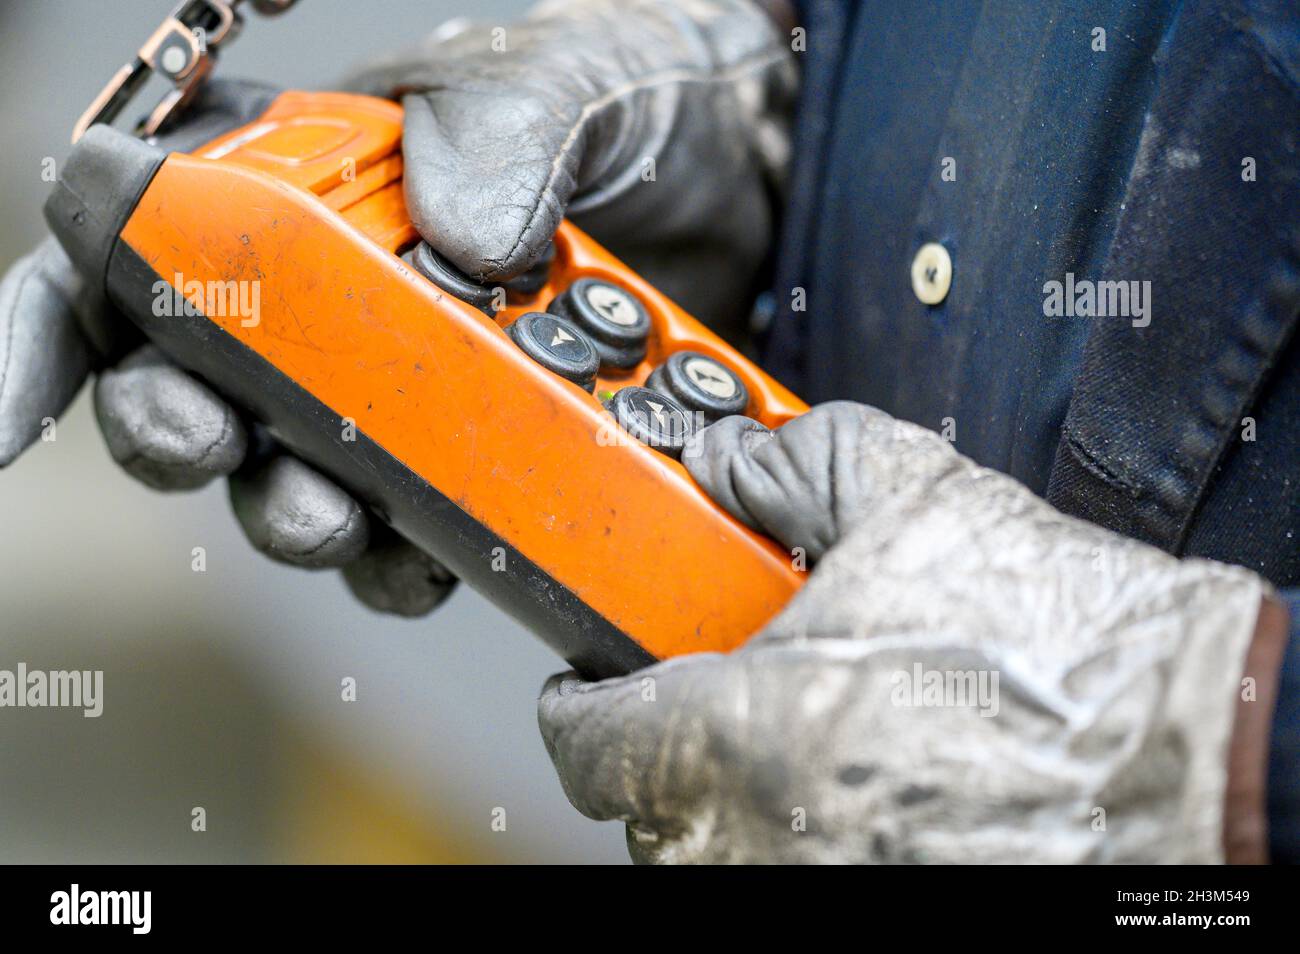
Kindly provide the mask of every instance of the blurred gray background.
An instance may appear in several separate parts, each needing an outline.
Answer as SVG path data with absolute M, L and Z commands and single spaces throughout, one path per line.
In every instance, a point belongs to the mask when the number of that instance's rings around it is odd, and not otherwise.
M 36 445 L 0 477 L 0 669 L 104 669 L 104 715 L 86 720 L 80 710 L 0 708 L 0 860 L 13 862 L 200 861 L 386 861 L 626 862 L 622 825 L 589 822 L 570 808 L 555 778 L 536 729 L 534 699 L 546 675 L 565 667 L 541 643 L 464 587 L 430 619 L 410 622 L 376 616 L 353 602 L 337 575 L 284 568 L 254 554 L 229 514 L 224 484 L 187 494 L 160 496 L 115 469 L 96 432 L 87 388 L 57 426 L 56 441 Z M 62 163 L 74 119 L 173 6 L 171 0 L 6 0 L 0 3 L 0 172 L 0 267 L 6 267 L 43 237 L 41 163 L 48 155 Z M 244 34 L 222 54 L 219 72 L 294 87 L 327 88 L 357 62 L 411 42 L 453 15 L 505 22 L 526 6 L 525 0 L 303 0 L 280 19 L 248 14 Z M 358 701 L 342 702 L 339 682 L 348 675 L 357 679 Z M 206 809 L 207 832 L 191 832 L 191 809 Z M 191 550 L 206 548 L 207 572 L 191 571 Z M 492 831 L 492 811 L 505 808 L 506 831 Z

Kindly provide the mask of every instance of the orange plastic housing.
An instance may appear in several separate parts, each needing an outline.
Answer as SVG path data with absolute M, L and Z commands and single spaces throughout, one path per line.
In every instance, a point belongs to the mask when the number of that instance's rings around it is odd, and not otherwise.
M 540 293 L 511 305 L 495 319 L 442 291 L 398 257 L 418 238 L 406 212 L 402 188 L 401 107 L 389 102 L 345 93 L 283 93 L 259 119 L 189 154 L 168 155 L 120 235 L 151 272 L 183 293 L 188 283 L 256 281 L 261 291 L 257 323 L 239 314 L 203 316 L 324 406 L 340 433 L 348 422 L 400 465 L 387 480 L 397 495 L 412 481 L 426 483 L 505 544 L 653 658 L 735 647 L 766 623 L 804 582 L 786 551 L 732 519 L 706 496 L 679 463 L 621 433 L 597 397 L 545 370 L 520 351 L 502 330 L 522 312 L 542 310 L 558 292 L 580 276 L 602 277 L 638 295 L 651 315 L 653 328 L 645 362 L 628 372 L 599 378 L 597 393 L 639 383 L 671 352 L 688 348 L 720 359 L 742 378 L 751 396 L 749 415 L 774 428 L 807 409 L 805 404 L 645 282 L 566 220 L 558 230 L 554 268 Z M 345 481 L 389 518 L 398 530 L 489 592 L 496 581 L 487 574 L 513 571 L 493 545 L 467 555 L 463 539 L 453 548 L 415 514 L 395 512 L 370 480 L 349 482 L 340 457 L 353 452 L 344 438 L 304 457 Z M 565 613 L 548 620 L 545 597 L 529 608 L 508 607 L 588 671 L 604 675 L 617 668 L 567 644 Z M 259 383 L 242 380 L 233 391 L 250 395 Z

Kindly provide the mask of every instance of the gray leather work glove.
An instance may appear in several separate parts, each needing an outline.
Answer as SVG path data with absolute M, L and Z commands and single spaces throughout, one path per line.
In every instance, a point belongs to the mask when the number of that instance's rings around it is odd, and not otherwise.
M 348 86 L 373 95 L 400 97 L 405 111 L 406 199 L 417 229 L 461 270 L 487 282 L 523 272 L 539 258 L 565 214 L 677 302 L 724 335 L 740 335 L 757 271 L 773 239 L 772 194 L 782 177 L 788 151 L 787 121 L 797 78 L 789 40 L 766 10 L 782 5 L 748 0 L 560 0 L 539 4 L 528 18 L 514 25 L 453 21 L 423 44 L 355 76 Z
M 570 674 L 549 681 L 538 704 L 542 733 L 570 801 L 590 818 L 625 820 L 634 859 L 661 862 L 1206 862 L 1222 860 L 1228 752 L 1247 654 L 1266 585 L 1248 571 L 1200 560 L 1180 559 L 1059 513 L 1014 480 L 976 465 L 933 433 L 862 405 L 832 402 L 772 432 L 744 418 L 727 418 L 699 433 L 683 459 L 693 476 L 733 515 L 805 554 L 814 568 L 804 588 L 767 627 L 731 655 L 704 654 L 671 660 L 623 678 L 585 685 Z
M 692 0 L 622 3 L 577 1 L 548 6 L 526 21 L 504 27 L 504 52 L 493 49 L 496 27 L 486 23 L 445 32 L 413 53 L 361 74 L 352 86 L 379 95 L 401 95 L 406 111 L 406 186 L 413 219 L 431 244 L 469 273 L 491 280 L 524 269 L 543 252 L 567 206 L 595 236 L 643 264 L 661 266 L 649 276 L 707 316 L 736 319 L 772 231 L 767 187 L 784 155 L 782 120 L 793 78 L 788 46 L 760 8 L 743 0 Z M 455 581 L 443 567 L 394 535 L 342 489 L 299 460 L 263 443 L 219 396 L 147 345 L 98 375 L 95 411 L 113 457 L 131 474 L 159 490 L 191 489 L 228 475 L 234 512 L 254 546 L 274 558 L 305 567 L 342 567 L 350 588 L 370 607 L 406 615 L 426 613 L 446 596 Z M 104 301 L 86 290 L 57 243 L 51 239 L 13 266 L 0 283 L 0 468 L 11 461 L 66 407 L 95 363 L 94 328 L 104 325 Z

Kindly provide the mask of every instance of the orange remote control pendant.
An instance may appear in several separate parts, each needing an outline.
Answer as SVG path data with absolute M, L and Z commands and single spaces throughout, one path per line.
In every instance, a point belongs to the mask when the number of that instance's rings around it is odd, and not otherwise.
M 261 422 L 277 440 L 367 503 L 379 517 L 537 633 L 587 677 L 619 675 L 672 655 L 734 649 L 780 610 L 804 581 L 787 552 L 730 517 L 695 484 L 678 459 L 691 431 L 727 414 L 744 414 L 774 428 L 808 409 L 804 403 L 566 221 L 538 268 L 492 287 L 474 283 L 421 241 L 406 212 L 402 183 L 401 108 L 392 102 L 350 94 L 285 92 L 251 121 L 182 153 L 96 124 L 83 133 L 45 210 L 52 228 L 79 267 L 161 349 Z

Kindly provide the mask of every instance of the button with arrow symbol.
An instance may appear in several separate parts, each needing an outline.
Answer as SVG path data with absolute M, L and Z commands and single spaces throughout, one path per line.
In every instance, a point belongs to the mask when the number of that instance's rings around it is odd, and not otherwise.
M 599 357 L 589 337 L 576 327 L 562 318 L 546 312 L 528 312 L 516 319 L 507 329 L 507 333 L 524 352 L 544 367 L 589 391 L 593 390 L 599 365 Z
M 673 458 L 678 458 L 693 429 L 690 413 L 670 397 L 648 388 L 632 386 L 619 390 L 607 404 L 619 424 L 639 441 Z
M 673 397 L 689 410 L 699 412 L 710 423 L 723 417 L 744 414 L 748 406 L 749 396 L 744 384 L 736 374 L 719 360 L 697 352 L 683 351 L 675 353 L 653 371 L 646 382 L 647 386 Z
M 580 278 L 549 304 L 548 310 L 567 319 L 590 335 L 604 365 L 623 369 L 635 367 L 645 356 L 647 338 L 651 329 L 650 317 L 643 304 L 630 292 L 614 284 L 593 278 Z

